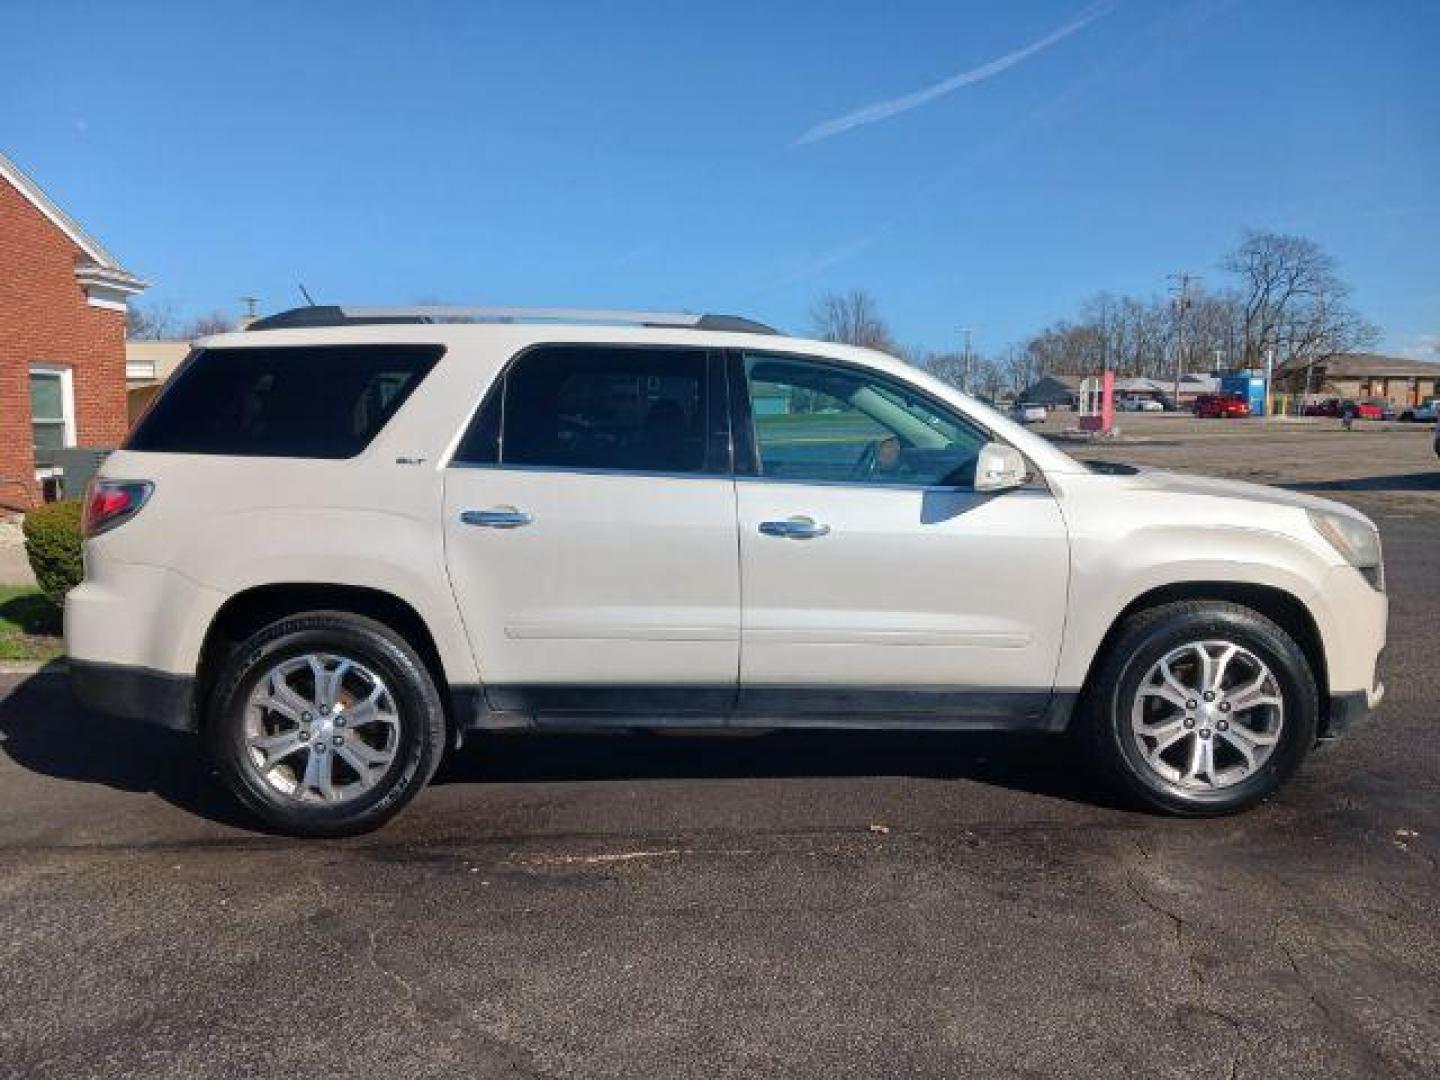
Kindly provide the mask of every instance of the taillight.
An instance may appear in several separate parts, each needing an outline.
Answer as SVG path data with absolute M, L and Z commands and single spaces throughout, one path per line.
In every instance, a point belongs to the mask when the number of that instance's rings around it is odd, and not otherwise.
M 86 498 L 83 523 L 83 532 L 86 537 L 93 537 L 121 525 L 137 514 L 147 501 L 154 488 L 153 483 L 146 481 L 119 481 L 98 479 L 91 482 Z

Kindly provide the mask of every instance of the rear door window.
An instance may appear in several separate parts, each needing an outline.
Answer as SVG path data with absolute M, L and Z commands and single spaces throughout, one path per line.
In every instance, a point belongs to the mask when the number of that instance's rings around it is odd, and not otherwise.
M 577 345 L 550 345 L 534 348 L 519 357 L 483 403 L 457 451 L 455 463 L 634 472 L 703 473 L 711 462 L 711 432 L 717 424 L 707 384 L 711 367 L 706 349 Z
M 361 454 L 443 355 L 439 345 L 347 345 L 208 349 L 193 353 L 133 431 L 126 449 L 149 452 L 342 459 Z

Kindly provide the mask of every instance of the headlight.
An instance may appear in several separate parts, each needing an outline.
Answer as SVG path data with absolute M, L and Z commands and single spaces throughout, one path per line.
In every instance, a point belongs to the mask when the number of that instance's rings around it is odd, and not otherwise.
M 1347 515 L 1310 510 L 1307 515 L 1317 530 L 1348 563 L 1360 570 L 1377 590 L 1384 590 L 1383 559 L 1378 531 L 1367 521 Z

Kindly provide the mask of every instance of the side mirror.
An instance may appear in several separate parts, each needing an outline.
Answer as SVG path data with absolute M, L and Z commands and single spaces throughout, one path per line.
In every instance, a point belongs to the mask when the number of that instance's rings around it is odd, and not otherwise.
M 1029 472 L 1023 455 L 1011 446 L 996 442 L 989 442 L 982 447 L 977 458 L 974 488 L 977 492 L 998 492 L 1023 486 L 1029 480 Z

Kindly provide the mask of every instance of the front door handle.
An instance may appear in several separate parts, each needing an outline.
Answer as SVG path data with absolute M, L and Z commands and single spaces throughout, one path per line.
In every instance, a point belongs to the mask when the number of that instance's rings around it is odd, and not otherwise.
M 759 531 L 764 535 L 801 539 L 822 537 L 830 533 L 830 527 L 807 517 L 793 517 L 782 521 L 767 521 L 759 523 Z
M 459 515 L 462 523 L 473 526 L 500 529 L 513 529 L 531 524 L 533 520 L 532 515 L 511 507 L 500 507 L 483 510 L 466 510 Z

